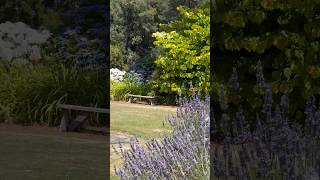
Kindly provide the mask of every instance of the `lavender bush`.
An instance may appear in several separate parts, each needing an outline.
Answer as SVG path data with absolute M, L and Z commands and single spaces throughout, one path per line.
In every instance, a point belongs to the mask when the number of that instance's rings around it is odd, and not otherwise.
M 266 83 L 263 74 L 260 61 L 257 66 L 257 78 L 258 84 L 264 93 L 262 111 L 257 113 L 254 121 L 249 121 L 247 110 L 238 105 L 236 113 L 230 113 L 225 90 L 222 88 L 220 96 L 220 108 L 223 113 L 213 115 L 211 121 L 211 131 L 209 127 L 209 104 L 208 97 L 204 103 L 196 95 L 192 101 L 181 101 L 182 106 L 178 110 L 176 116 L 167 119 L 173 129 L 172 135 L 159 140 L 153 140 L 146 145 L 132 144 L 130 150 L 126 151 L 121 148 L 120 153 L 124 159 L 124 165 L 114 171 L 122 179 L 230 179 L 249 180 L 253 179 L 276 180 L 318 180 L 320 176 L 320 157 L 319 153 L 320 147 L 319 139 L 320 133 L 320 107 L 316 105 L 316 98 L 312 96 L 306 103 L 304 124 L 299 124 L 288 117 L 289 103 L 289 93 L 283 94 L 279 102 L 275 102 L 272 96 L 270 85 Z M 234 69 L 231 79 L 233 91 L 241 103 L 242 99 L 238 94 L 241 90 L 236 69 Z M 214 134 L 219 133 L 222 140 L 211 138 L 210 149 L 211 163 L 209 167 L 208 155 L 209 149 L 209 131 Z
M 228 113 L 228 106 L 225 95 L 225 91 L 222 88 L 220 99 L 220 108 L 224 113 L 215 115 L 211 122 L 217 125 L 214 119 L 219 118 L 221 123 L 219 125 L 221 128 L 223 140 L 219 143 L 213 138 L 211 144 L 211 179 L 237 179 L 242 180 L 253 179 L 298 180 L 318 180 L 320 173 L 319 137 L 320 133 L 320 108 L 316 106 L 316 102 L 315 97 L 311 97 L 307 102 L 305 110 L 305 125 L 297 124 L 296 121 L 288 119 L 289 99 L 289 94 L 285 93 L 281 98 L 281 102 L 274 102 L 272 97 L 271 86 L 266 83 L 263 74 L 260 61 L 257 66 L 257 80 L 260 87 L 264 91 L 263 100 L 263 106 L 261 112 L 256 114 L 256 118 L 255 122 L 248 122 L 249 118 L 245 116 L 246 110 L 239 105 L 236 114 Z M 233 92 L 236 93 L 240 91 L 235 68 L 231 78 L 233 85 Z M 213 126 L 213 134 L 219 130 Z
M 209 96 L 203 102 L 198 95 L 194 93 L 192 100 L 184 99 L 179 100 L 181 105 L 178 109 L 176 115 L 168 117 L 167 121 L 172 127 L 172 134 L 160 140 L 153 139 L 144 146 L 138 143 L 136 144 L 132 143 L 130 150 L 124 150 L 121 148 L 118 152 L 122 157 L 124 161 L 122 166 L 119 168 L 115 168 L 115 173 L 122 179 L 204 179 L 209 179 L 209 169 L 210 165 L 209 158 L 209 134 L 210 128 L 209 107 Z

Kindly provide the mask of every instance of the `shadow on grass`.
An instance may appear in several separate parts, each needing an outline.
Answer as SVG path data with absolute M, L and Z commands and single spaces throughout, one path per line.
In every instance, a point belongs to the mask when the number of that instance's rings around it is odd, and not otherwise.
M 85 139 L 77 137 L 70 137 L 66 134 L 57 136 L 35 133 L 36 134 L 26 133 L 19 133 L 7 131 L 0 131 L 0 174 L 1 180 L 85 180 L 106 180 L 109 176 L 107 164 L 107 150 L 109 147 L 107 141 L 89 138 Z

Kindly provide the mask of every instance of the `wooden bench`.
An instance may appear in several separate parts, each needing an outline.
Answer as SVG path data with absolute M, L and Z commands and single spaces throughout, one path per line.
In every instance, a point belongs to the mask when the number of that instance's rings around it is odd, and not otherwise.
M 64 132 L 67 131 L 75 131 L 79 130 L 84 123 L 89 117 L 90 114 L 95 113 L 103 113 L 108 114 L 110 113 L 109 109 L 98 108 L 81 106 L 64 104 L 57 104 L 57 108 L 61 110 L 62 110 L 63 115 L 62 116 L 60 124 L 60 131 Z M 72 116 L 71 111 L 77 111 L 76 116 L 74 119 Z
M 149 101 L 151 105 L 156 105 L 154 103 L 155 97 L 153 96 L 144 96 L 138 95 L 128 94 L 129 101 L 127 102 L 132 103 L 137 99 L 134 98 L 143 98 L 149 100 Z

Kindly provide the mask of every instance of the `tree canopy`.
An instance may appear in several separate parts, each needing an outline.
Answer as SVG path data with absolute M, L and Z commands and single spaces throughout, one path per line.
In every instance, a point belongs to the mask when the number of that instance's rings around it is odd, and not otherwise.
M 274 96 L 278 98 L 280 94 L 288 92 L 296 99 L 295 103 L 291 103 L 290 112 L 297 116 L 302 116 L 303 112 L 302 106 L 307 98 L 312 94 L 320 95 L 319 80 L 320 80 L 319 53 L 319 39 L 320 35 L 319 16 L 320 1 L 299 1 L 295 0 L 281 1 L 259 0 L 240 0 L 232 1 L 216 0 L 213 12 L 213 35 L 214 65 L 212 73 L 214 78 L 213 86 L 215 95 L 218 96 L 221 84 L 226 84 L 229 80 L 224 74 L 231 74 L 233 65 L 238 68 L 240 82 L 244 83 L 242 95 L 251 107 L 258 108 L 263 104 L 259 99 L 261 93 L 255 85 L 255 67 L 258 60 L 261 60 L 265 71 L 267 81 L 271 83 Z M 226 88 L 228 89 L 232 88 L 230 84 Z M 232 97 L 227 98 L 232 102 Z
M 157 71 L 155 74 L 156 86 L 162 91 L 168 93 L 176 93 L 180 94 L 191 93 L 190 84 L 198 91 L 205 93 L 208 92 L 210 84 L 210 9 L 209 4 L 206 4 L 193 9 L 180 6 L 178 10 L 181 14 L 178 18 L 166 25 L 160 27 L 166 31 L 154 33 L 153 36 L 157 39 L 153 44 L 160 46 L 163 50 L 162 55 L 159 56 L 155 62 L 157 65 Z
M 151 75 L 155 68 L 154 60 L 155 60 L 159 50 L 153 44 L 154 39 L 151 34 L 162 30 L 159 24 L 164 23 L 168 23 L 178 17 L 179 13 L 176 8 L 181 5 L 192 8 L 209 0 L 134 0 L 120 0 L 118 1 L 111 1 L 111 18 L 111 60 L 110 64 L 112 68 L 118 68 L 124 70 L 133 70 L 145 76 L 150 79 Z

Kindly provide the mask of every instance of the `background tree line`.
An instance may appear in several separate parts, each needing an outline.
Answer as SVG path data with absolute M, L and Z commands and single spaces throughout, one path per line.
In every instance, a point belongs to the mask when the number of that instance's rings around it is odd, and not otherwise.
M 166 24 L 177 18 L 179 14 L 177 7 L 182 6 L 192 8 L 209 1 L 205 0 L 154 0 L 120 0 L 118 1 L 111 1 L 111 18 L 111 59 L 110 63 L 112 68 L 118 68 L 122 70 L 136 69 L 141 73 L 151 75 L 155 67 L 154 61 L 159 52 L 159 48 L 156 48 L 153 44 L 154 39 L 151 34 L 162 30 L 159 24 Z

